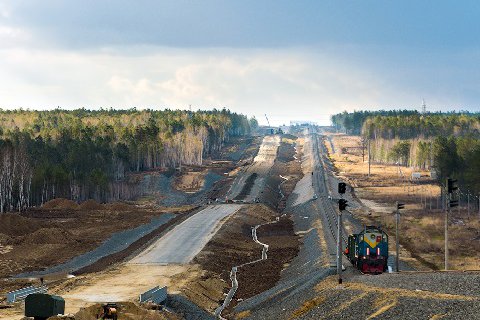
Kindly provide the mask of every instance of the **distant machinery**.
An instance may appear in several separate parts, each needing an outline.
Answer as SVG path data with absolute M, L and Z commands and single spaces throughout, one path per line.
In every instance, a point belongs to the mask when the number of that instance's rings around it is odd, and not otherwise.
M 282 134 L 284 133 L 282 129 L 280 128 L 273 128 L 270 124 L 269 120 L 266 114 L 265 113 L 265 117 L 267 121 L 268 125 L 267 134 L 273 134 L 271 135 L 278 134 Z

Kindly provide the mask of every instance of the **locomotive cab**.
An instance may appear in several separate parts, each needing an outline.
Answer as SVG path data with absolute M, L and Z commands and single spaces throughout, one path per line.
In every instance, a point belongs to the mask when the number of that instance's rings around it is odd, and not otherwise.
M 378 227 L 372 226 L 367 226 L 363 231 L 357 234 L 351 234 L 348 238 L 348 243 L 345 252 L 348 258 L 354 266 L 364 273 L 372 273 L 376 274 L 384 272 L 387 268 L 388 250 L 388 235 Z

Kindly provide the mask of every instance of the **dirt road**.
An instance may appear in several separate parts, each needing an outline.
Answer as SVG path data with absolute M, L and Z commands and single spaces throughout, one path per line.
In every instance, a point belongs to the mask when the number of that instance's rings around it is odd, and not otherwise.
M 60 295 L 66 300 L 66 313 L 73 313 L 78 312 L 82 307 L 86 307 L 99 302 L 112 302 L 127 301 L 137 299 L 139 294 L 148 290 L 156 285 L 163 286 L 167 286 L 170 293 L 174 292 L 190 278 L 196 274 L 193 270 L 188 271 L 188 266 L 176 265 L 163 266 L 157 265 L 136 265 L 124 264 L 106 272 L 96 274 L 87 278 L 70 291 Z
M 234 199 L 239 196 L 242 191 L 246 186 L 247 179 L 254 173 L 256 176 L 250 189 L 246 194 L 243 200 L 247 202 L 253 202 L 264 188 L 265 184 L 265 179 L 274 163 L 277 155 L 278 148 L 281 142 L 281 138 L 278 134 L 273 136 L 266 136 L 263 140 L 257 155 L 254 159 L 253 163 L 241 172 L 237 177 L 227 195 L 228 199 Z
M 243 205 L 232 204 L 211 205 L 204 209 L 183 222 L 177 226 L 164 236 L 154 243 L 139 255 L 129 262 L 131 264 L 185 264 L 190 262 L 202 249 L 220 227 L 226 218 L 240 209 Z

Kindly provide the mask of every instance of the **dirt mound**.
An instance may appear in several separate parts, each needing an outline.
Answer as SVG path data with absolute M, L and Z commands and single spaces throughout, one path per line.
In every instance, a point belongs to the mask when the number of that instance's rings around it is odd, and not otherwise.
M 200 172 L 186 172 L 179 176 L 174 179 L 173 185 L 175 189 L 180 191 L 187 192 L 196 192 L 200 191 L 203 187 L 205 183 L 205 177 L 208 172 L 209 171 L 205 170 Z
M 26 235 L 24 239 L 24 243 L 29 244 L 63 244 L 71 242 L 73 240 L 73 236 L 67 231 L 57 228 L 42 228 L 32 233 L 27 235 Z
M 79 205 L 74 201 L 63 198 L 57 198 L 51 200 L 47 202 L 42 205 L 42 208 L 49 209 L 76 209 Z
M 36 223 L 35 223 L 28 219 L 16 214 L 5 213 L 0 215 L 0 233 L 10 236 L 17 236 L 31 233 L 37 230 L 40 226 Z
M 111 210 L 118 211 L 125 211 L 130 210 L 134 208 L 134 206 L 132 206 L 126 203 L 120 202 L 116 202 L 106 205 L 107 208 Z
M 0 245 L 5 245 L 12 244 L 13 240 L 11 237 L 3 233 L 0 233 Z
M 130 302 L 122 302 L 117 304 L 118 306 L 118 318 L 126 320 L 139 320 L 143 319 L 154 320 L 172 320 L 181 319 L 181 318 L 171 313 L 163 312 L 162 311 L 148 310 L 134 303 Z M 75 318 L 77 320 L 90 320 L 97 319 L 97 315 L 102 308 L 102 304 L 95 304 L 76 313 Z
M 85 210 L 101 210 L 105 209 L 103 205 L 99 203 L 94 200 L 91 199 L 84 202 L 79 205 L 78 209 Z

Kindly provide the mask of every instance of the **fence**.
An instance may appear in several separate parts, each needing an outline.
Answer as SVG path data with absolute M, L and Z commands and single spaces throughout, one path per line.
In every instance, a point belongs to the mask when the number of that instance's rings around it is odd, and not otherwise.
M 31 286 L 29 287 L 28 287 L 13 291 L 7 293 L 6 298 L 7 296 L 7 302 L 9 303 L 13 303 L 20 300 L 24 300 L 28 295 L 36 293 L 47 293 L 47 289 L 49 289 L 45 286 L 35 287 L 36 286 Z
M 156 304 L 160 304 L 163 302 L 167 299 L 167 287 L 165 286 L 161 288 L 157 286 L 141 294 L 140 295 L 139 299 L 141 303 L 150 301 L 156 303 Z

